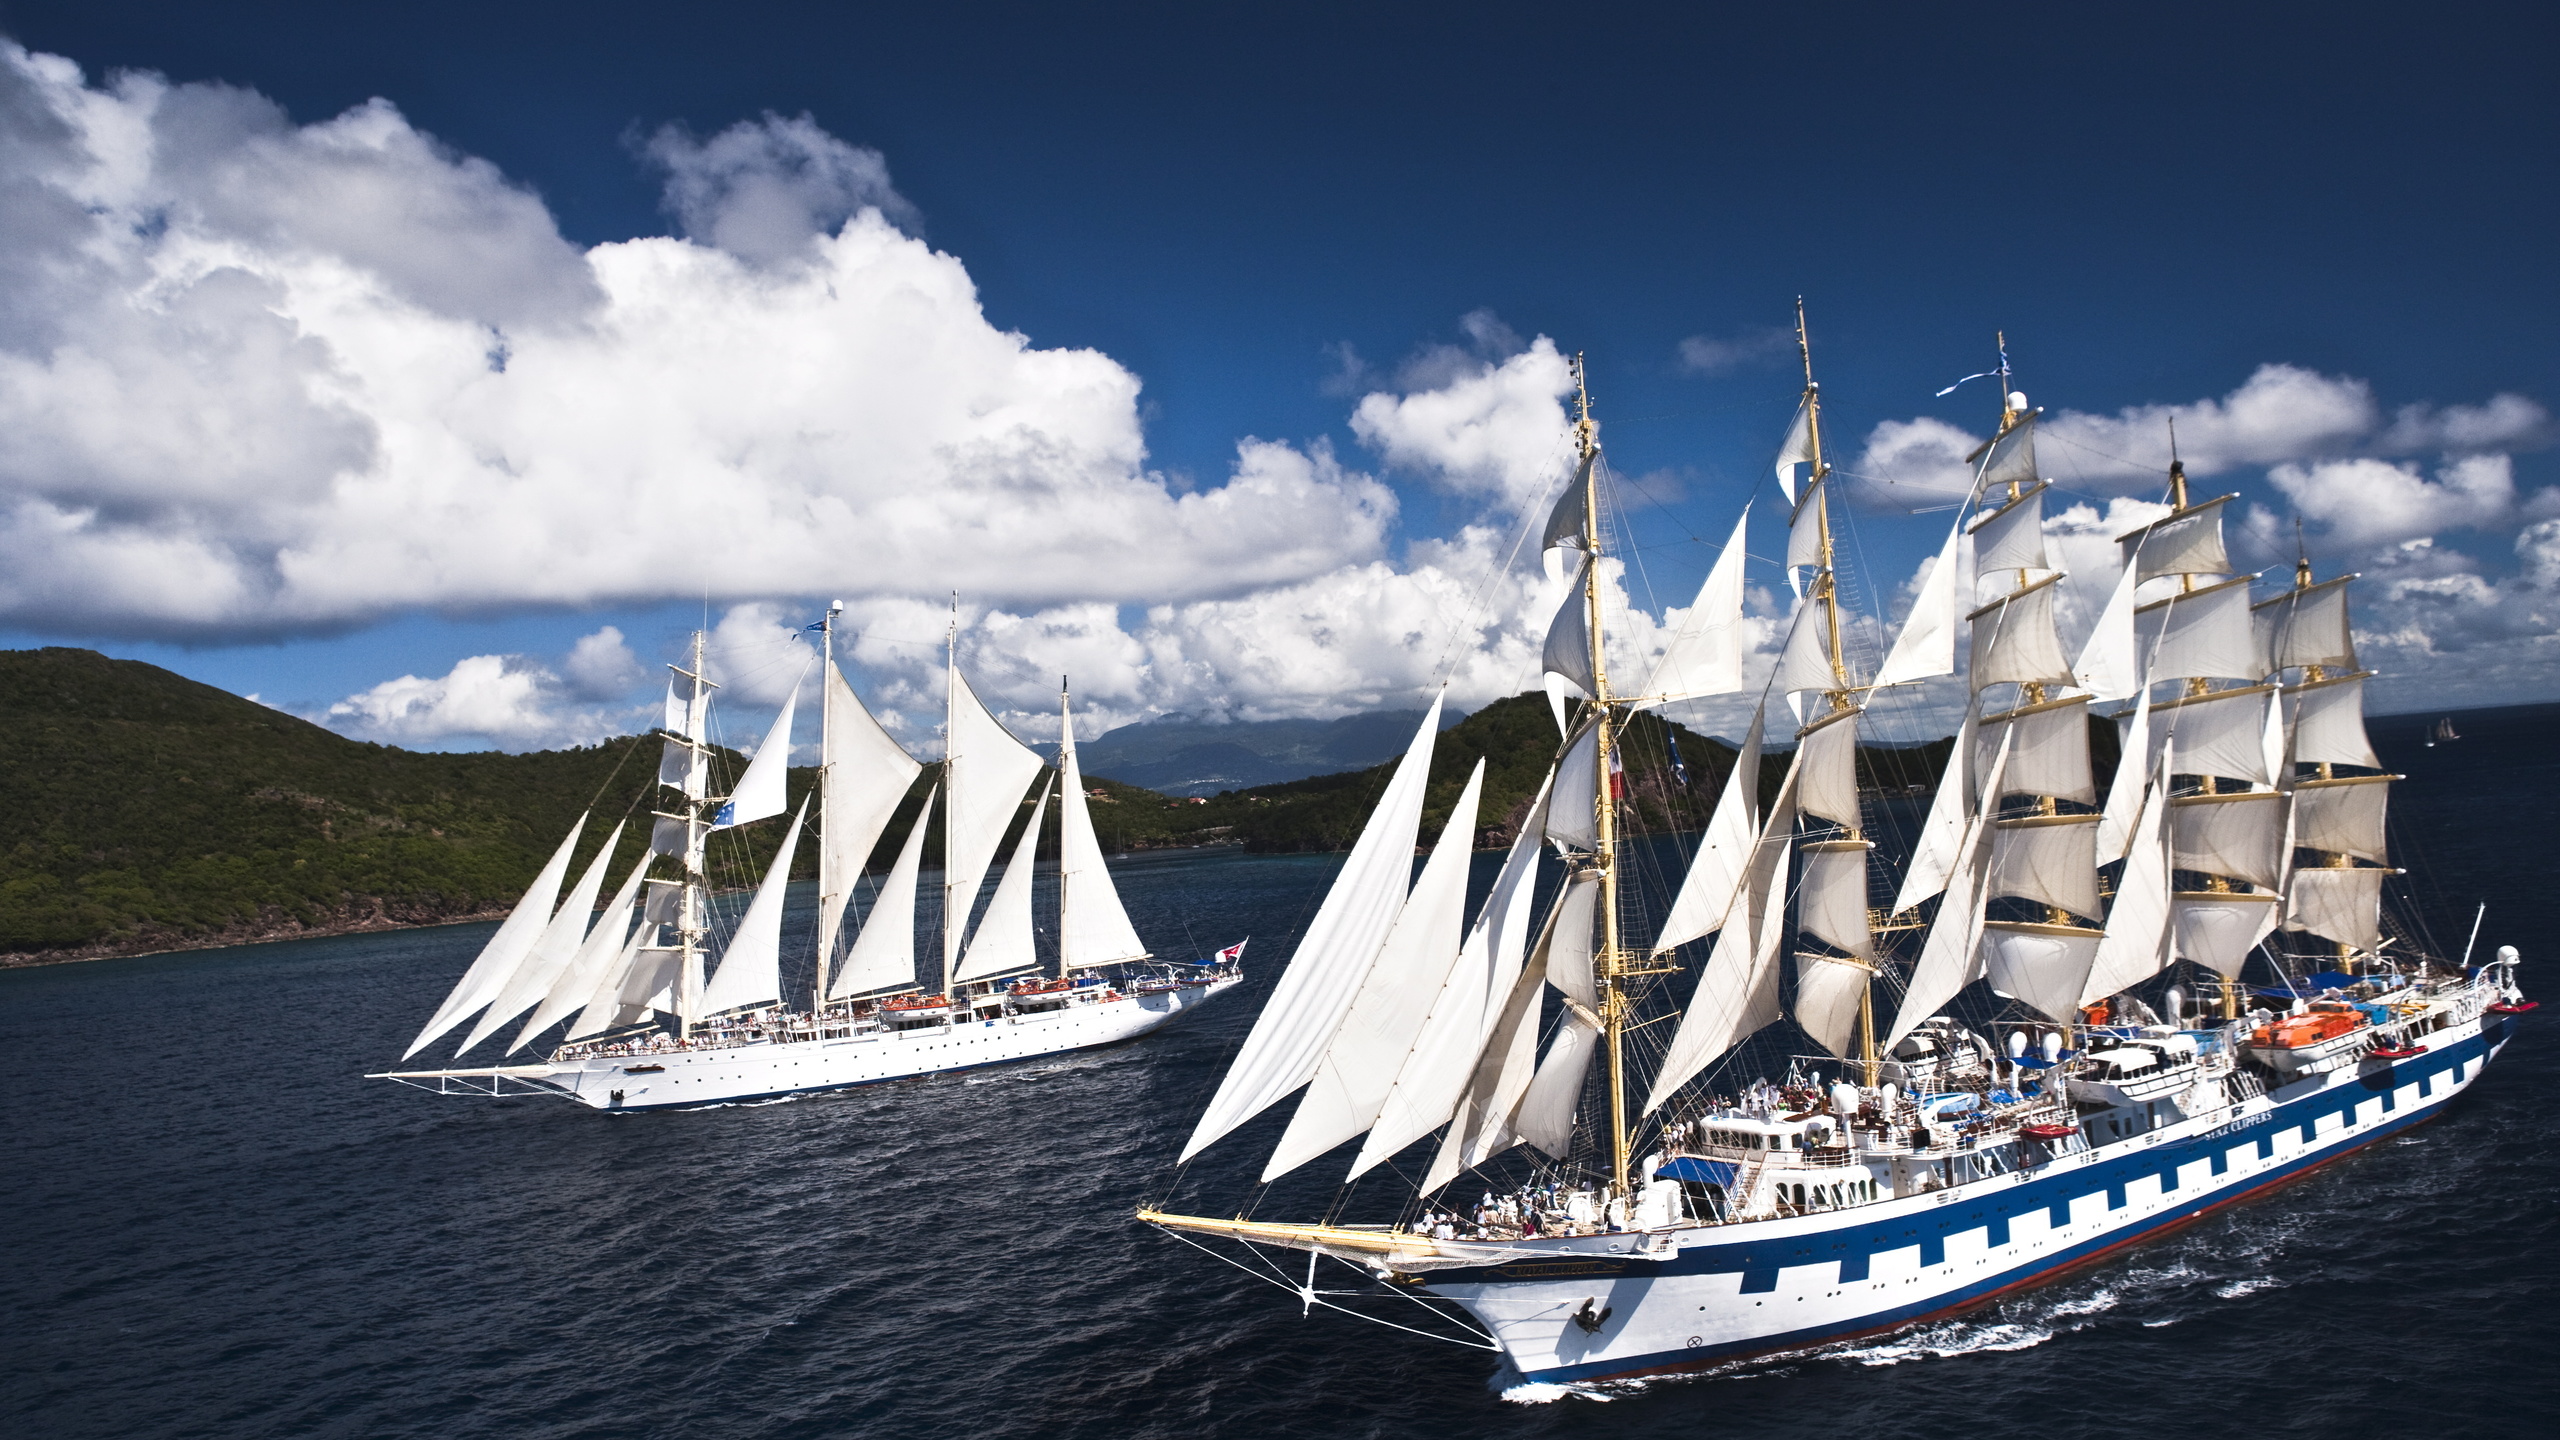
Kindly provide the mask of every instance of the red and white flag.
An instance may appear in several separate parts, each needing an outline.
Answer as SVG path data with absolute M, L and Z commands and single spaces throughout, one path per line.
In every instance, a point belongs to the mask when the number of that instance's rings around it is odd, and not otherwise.
M 1233 964 L 1239 962 L 1248 941 L 1239 942 L 1216 953 L 1215 959 L 1222 964 Z

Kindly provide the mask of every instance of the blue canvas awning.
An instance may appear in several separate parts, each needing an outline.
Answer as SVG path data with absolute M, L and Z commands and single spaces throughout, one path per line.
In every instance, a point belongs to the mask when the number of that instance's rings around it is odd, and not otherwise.
M 1702 1182 L 1730 1187 L 1738 1172 L 1738 1167 L 1732 1163 L 1692 1157 L 1679 1157 L 1666 1163 L 1655 1171 L 1655 1178 L 1668 1178 L 1677 1180 Z

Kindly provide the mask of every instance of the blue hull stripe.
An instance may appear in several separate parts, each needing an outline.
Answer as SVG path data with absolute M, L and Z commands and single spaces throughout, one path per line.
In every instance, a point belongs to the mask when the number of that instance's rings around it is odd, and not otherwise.
M 2072 1200 L 2102 1192 L 2109 1212 L 2127 1207 L 2126 1183 L 2155 1174 L 2172 1191 L 2182 1166 L 2211 1160 L 2215 1174 L 2227 1173 L 2227 1148 L 2254 1138 L 2260 1159 L 2272 1159 L 2275 1135 L 2296 1128 L 2310 1142 L 2320 1122 L 2334 1115 L 2352 1120 L 2353 1109 L 2415 1079 L 2428 1094 L 2436 1073 L 2468 1074 L 2508 1038 L 2513 1019 L 2491 1016 L 2481 1035 L 2367 1076 L 2356 1077 L 2204 1134 L 2022 1186 L 1994 1190 L 1975 1205 L 1904 1217 L 1855 1229 L 1723 1245 L 1693 1246 L 1662 1262 L 1592 1255 L 1593 1278 L 1637 1278 L 1740 1273 L 1743 1294 L 1774 1293 L 1783 1267 L 1806 1265 L 1838 1253 L 1841 1282 L 1868 1279 L 1870 1256 L 1918 1245 L 1923 1269 L 1943 1264 L 1946 1236 L 1986 1228 L 1992 1245 L 2006 1244 L 2009 1217 L 2042 1208 L 2053 1225 L 2067 1224 Z M 1957 1310 L 2186 1223 L 2213 1209 L 2287 1180 L 2435 1115 L 2446 1101 L 2441 1099 L 2403 1112 L 2391 1106 L 2392 1118 L 2321 1153 L 2311 1154 L 2195 1197 L 2147 1221 L 2103 1234 L 2000 1274 L 1905 1305 L 1832 1324 L 1716 1345 L 1526 1372 L 1531 1381 L 1567 1381 L 1685 1368 L 1842 1339 Z M 1430 1278 L 1431 1289 L 1531 1279 L 1498 1266 L 1442 1272 Z

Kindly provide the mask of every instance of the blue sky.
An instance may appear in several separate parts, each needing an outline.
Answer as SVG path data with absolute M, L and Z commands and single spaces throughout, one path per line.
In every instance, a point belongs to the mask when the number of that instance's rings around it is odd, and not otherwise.
M 22 157 L 8 183 L 50 184 L 150 235 L 119 262 L 0 270 L 0 403 L 22 434 L 0 456 L 17 521 L 4 642 L 93 644 L 313 715 L 408 744 L 548 743 L 621 727 L 652 666 L 712 601 L 750 705 L 795 663 L 779 626 L 841 589 L 870 634 L 865 693 L 919 711 L 948 585 L 959 584 L 992 691 L 1025 709 L 1058 668 L 1083 669 L 1106 716 L 1173 708 L 1277 715 L 1405 703 L 1472 637 L 1471 699 L 1522 687 L 1521 639 L 1543 615 L 1533 566 L 1487 592 L 1513 531 L 1553 447 L 1541 338 L 1587 354 L 1613 466 L 1628 478 L 1637 606 L 1681 605 L 1755 485 L 1794 399 L 1793 353 L 1771 335 L 1805 295 L 1841 464 L 1940 463 L 1877 428 L 1937 420 L 1979 435 L 1995 402 L 1984 386 L 1931 393 L 1986 362 L 1999 329 L 2034 400 L 2090 419 L 2047 465 L 2094 508 L 2158 494 L 2135 449 L 2173 406 L 2215 473 L 2287 537 L 2299 512 L 2317 562 L 2377 576 L 2359 620 L 2406 704 L 2552 697 L 2560 544 L 2547 407 L 2557 401 L 2549 21 L 2526 7 L 2157 7 L 2095 15 L 1869 9 L 989 7 L 265 6 L 255 13 L 91 2 L 0 6 L 0 32 L 82 73 L 16 81 L 15 110 L 87 106 L 89 181 Z M 916 422 L 915 443 L 742 456 L 738 434 L 694 435 L 727 484 L 774 482 L 799 500 L 821 470 L 878 497 L 943 486 L 952 502 L 933 518 L 862 506 L 806 554 L 767 556 L 750 529 L 682 578 L 629 526 L 581 527 L 577 507 L 665 509 L 668 490 L 614 488 L 647 454 L 632 432 L 693 398 L 738 416 L 816 366 L 845 392 L 940 386 L 1025 418 L 1032 445 Z M 591 432 L 389 392 L 458 327 L 478 326 L 601 413 L 636 388 L 666 397 Z M 1036 463 L 1058 514 L 1102 517 L 1063 557 L 965 523 Z M 1887 609 L 1945 522 L 1901 515 L 1871 492 L 1856 522 L 1869 597 Z M 140 298 L 163 308 L 185 269 L 184 334 L 224 330 L 182 386 L 153 370 L 180 341 L 111 334 Z M 655 235 L 738 260 L 651 276 L 590 281 L 599 247 Z M 649 283 L 668 314 L 564 350 L 598 283 L 622 306 Z M 911 329 L 853 295 L 854 278 L 962 287 Z M 96 157 L 116 109 L 158 117 L 144 179 Z M 234 88 L 197 109 L 113 87 L 123 69 Z M 450 485 L 433 506 L 313 498 L 368 465 L 401 494 Z M 443 212 L 339 187 L 353 145 L 384 183 L 451 197 Z M 801 244 L 868 206 L 885 226 L 860 256 Z M 697 344 L 685 315 L 732 317 L 749 281 L 771 313 Z M 526 479 L 538 524 L 473 479 L 481 462 Z M 370 524 L 418 539 L 395 563 L 346 538 Z M 541 540 L 482 574 L 483 542 L 531 525 Z M 88 552 L 44 537 L 120 524 L 124 550 Z M 276 589 L 276 557 L 334 547 L 324 568 Z M 199 286 L 219 251 L 270 288 Z M 831 336 L 823 359 L 795 356 L 797 316 Z M 877 429 L 919 414 L 906 394 L 863 415 Z M 843 282 L 845 313 L 817 314 L 820 270 Z M 632 557 L 625 574 L 576 555 L 588 543 Z M 1290 625 L 1331 635 L 1327 645 L 1265 644 Z M 1114 550 L 1111 516 L 1156 533 Z M 882 528 L 915 553 L 865 554 Z

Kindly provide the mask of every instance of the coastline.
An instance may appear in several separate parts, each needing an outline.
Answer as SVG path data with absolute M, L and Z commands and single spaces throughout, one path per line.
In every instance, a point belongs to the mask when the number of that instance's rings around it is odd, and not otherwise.
M 278 915 L 198 936 L 155 935 L 94 942 L 86 945 L 48 950 L 0 952 L 0 970 L 40 967 L 97 960 L 181 953 L 287 940 L 416 929 L 502 920 L 509 911 L 504 907 L 442 917 L 403 919 L 392 917 L 378 900 L 362 915 L 309 925 Z

